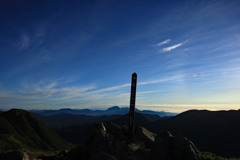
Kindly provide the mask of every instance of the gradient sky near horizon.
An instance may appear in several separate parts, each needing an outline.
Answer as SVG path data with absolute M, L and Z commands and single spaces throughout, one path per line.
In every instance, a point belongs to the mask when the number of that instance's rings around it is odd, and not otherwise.
M 20 108 L 27 109 L 89 108 L 94 109 L 103 109 L 117 105 L 121 107 L 129 106 L 131 74 L 135 71 L 138 75 L 136 107 L 140 109 L 148 109 L 160 111 L 180 112 L 191 109 L 227 110 L 240 108 L 240 0 L 170 0 L 166 1 L 158 0 L 123 0 L 119 1 L 103 0 L 47 0 L 29 1 L 8 0 L 10 1 L 0 1 L 0 109 Z

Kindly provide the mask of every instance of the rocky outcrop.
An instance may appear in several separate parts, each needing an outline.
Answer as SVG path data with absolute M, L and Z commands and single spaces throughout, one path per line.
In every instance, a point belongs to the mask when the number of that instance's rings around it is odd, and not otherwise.
M 133 138 L 129 138 L 128 134 L 128 130 L 126 126 L 121 126 L 111 123 L 97 123 L 95 129 L 90 131 L 86 139 L 86 145 L 78 147 L 66 153 L 55 158 L 54 160 L 80 160 L 78 159 L 87 160 L 199 160 L 199 156 L 198 151 L 194 144 L 185 137 L 176 137 L 172 136 L 169 132 L 163 132 L 156 136 L 155 134 L 142 127 L 135 126 L 135 133 Z
M 177 137 L 172 136 L 171 133 L 167 132 L 163 132 L 158 135 L 157 136 L 153 145 L 152 146 L 150 154 L 150 159 L 153 160 L 157 160 L 161 159 L 166 160 L 199 160 L 199 154 L 197 149 L 195 145 L 190 141 L 187 138 L 183 137 L 175 136 Z
M 145 148 L 146 146 L 144 142 L 145 141 L 150 141 L 148 137 L 146 135 L 144 140 L 143 136 L 144 138 L 144 133 L 135 135 L 134 140 L 130 139 L 128 135 L 128 131 L 126 126 L 119 126 L 115 124 L 111 123 L 103 124 L 104 123 L 99 123 L 95 125 L 97 129 L 92 131 L 90 134 L 86 144 L 87 149 L 90 154 L 90 159 L 95 159 L 93 158 L 97 155 L 104 153 L 107 153 L 108 155 L 112 155 L 112 158 L 123 159 L 128 159 L 132 156 L 133 156 L 135 151 L 141 148 Z M 137 133 L 143 131 L 140 129 L 136 129 Z M 136 136 L 139 135 L 141 136 Z M 101 156 L 96 156 L 99 157 Z

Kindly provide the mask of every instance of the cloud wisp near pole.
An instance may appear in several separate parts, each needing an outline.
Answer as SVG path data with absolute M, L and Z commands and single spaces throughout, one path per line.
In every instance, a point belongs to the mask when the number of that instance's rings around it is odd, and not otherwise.
M 130 137 L 133 137 L 134 133 L 134 129 L 135 113 L 135 106 L 136 96 L 137 80 L 137 74 L 135 72 L 132 74 L 131 89 L 130 102 L 129 117 L 129 127 L 128 129 Z

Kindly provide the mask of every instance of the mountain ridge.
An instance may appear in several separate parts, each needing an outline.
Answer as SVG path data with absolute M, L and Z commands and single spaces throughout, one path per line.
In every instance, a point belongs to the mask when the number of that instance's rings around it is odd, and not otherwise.
M 29 112 L 38 114 L 46 116 L 50 115 L 63 114 L 69 114 L 84 115 L 95 116 L 112 115 L 123 115 L 128 113 L 130 108 L 126 107 L 113 106 L 105 110 L 100 110 L 82 109 L 77 109 L 65 108 L 54 110 L 28 110 Z M 158 112 L 159 111 L 145 110 L 140 110 L 136 108 L 136 112 L 144 114 L 148 114 L 157 115 L 161 117 L 169 117 L 177 115 L 177 113 L 174 113 L 162 111 Z

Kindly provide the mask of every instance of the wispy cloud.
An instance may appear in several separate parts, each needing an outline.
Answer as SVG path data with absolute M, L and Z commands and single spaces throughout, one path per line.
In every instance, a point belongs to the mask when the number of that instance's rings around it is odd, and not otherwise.
M 28 35 L 26 34 L 22 34 L 19 40 L 16 44 L 17 47 L 22 50 L 27 49 L 30 45 L 30 39 Z
M 157 46 L 161 46 L 170 42 L 172 40 L 168 39 L 167 40 L 160 42 L 154 45 Z
M 5 101 L 8 100 L 14 101 L 17 100 L 24 100 L 35 99 L 37 98 L 32 96 L 20 95 L 11 93 L 3 92 L 1 90 L 0 95 L 0 99 Z
M 43 81 L 36 83 L 31 83 L 33 84 L 27 83 L 22 83 L 22 88 L 20 91 L 20 93 L 25 95 L 28 96 L 33 96 L 41 98 L 49 98 L 58 97 L 63 98 L 63 97 L 67 98 L 71 98 L 81 96 L 86 92 L 90 90 L 95 88 L 95 86 L 93 85 L 83 86 L 65 87 L 60 87 L 66 82 L 59 80 L 55 80 L 51 82 L 47 81 Z
M 25 50 L 31 48 L 32 46 L 37 47 L 41 45 L 44 39 L 46 32 L 46 28 L 44 27 L 38 27 L 34 30 L 36 31 L 31 32 L 27 31 L 22 31 L 19 35 L 19 37 L 15 43 L 15 45 L 17 48 L 21 50 Z
M 179 47 L 183 45 L 183 43 L 180 43 L 178 44 L 164 48 L 161 50 L 164 52 L 168 52 Z
M 111 91 L 117 90 L 122 88 L 129 87 L 130 86 L 130 82 L 129 84 L 118 85 L 114 86 L 101 89 L 93 91 L 91 92 L 94 93 L 101 93 Z
M 144 85 L 153 84 L 165 82 L 175 80 L 182 79 L 182 75 L 175 75 L 177 76 L 173 76 L 165 78 L 155 80 L 145 81 L 138 83 L 138 85 Z
M 100 89 L 96 90 L 94 90 L 87 93 L 91 94 L 89 93 L 93 94 L 104 93 L 106 92 L 119 90 L 123 88 L 130 87 L 131 85 L 129 82 L 128 84 L 118 85 L 110 87 Z M 178 75 L 176 76 L 171 76 L 167 78 L 164 78 L 155 80 L 143 81 L 138 83 L 138 85 L 146 85 L 160 83 L 168 81 L 177 80 L 182 78 L 182 76 L 178 76 Z
M 71 85 L 72 80 L 68 81 L 68 80 L 57 79 L 55 80 L 48 80 L 36 82 L 33 82 L 26 80 L 21 84 L 21 88 L 13 93 L 4 93 L 0 92 L 0 98 L 5 100 L 3 105 L 9 105 L 18 103 L 20 106 L 24 106 L 28 105 L 30 107 L 39 106 L 46 107 L 46 105 L 53 106 L 63 107 L 71 105 L 76 106 L 83 106 L 87 105 L 96 106 L 106 106 L 109 102 L 114 103 L 119 105 L 124 102 L 128 103 L 130 92 L 130 88 L 131 84 L 130 83 L 102 88 L 98 88 L 94 85 L 76 86 Z M 168 78 L 158 79 L 157 80 L 141 81 L 138 83 L 139 87 L 143 85 L 149 85 L 179 79 L 179 76 L 169 76 Z M 154 93 L 159 91 L 146 90 L 138 92 L 138 99 L 144 97 L 144 95 Z
M 57 100 L 62 101 L 67 100 L 94 100 L 103 100 L 109 98 L 125 97 L 129 94 L 127 88 L 128 88 L 132 85 L 130 83 L 119 85 L 104 88 L 96 89 L 98 88 L 94 85 L 79 86 L 63 87 L 64 81 L 60 80 L 54 80 L 52 81 L 42 81 L 35 83 L 33 83 L 25 82 L 20 85 L 22 86 L 17 95 L 20 95 L 21 95 L 22 99 L 26 99 L 25 97 L 32 99 L 41 100 L 45 99 L 52 100 Z M 165 82 L 179 79 L 179 77 L 177 76 L 174 76 L 170 77 L 156 80 L 144 81 L 138 83 L 139 86 L 143 85 L 147 85 Z M 146 92 L 142 92 L 139 94 L 152 93 L 147 91 Z M 11 98 L 11 93 L 10 95 L 6 95 Z M 16 95 L 12 95 L 13 99 Z

